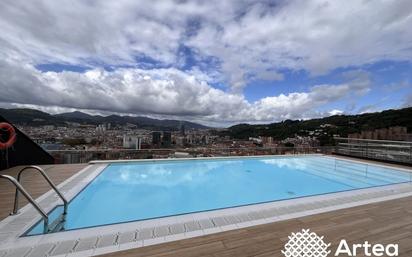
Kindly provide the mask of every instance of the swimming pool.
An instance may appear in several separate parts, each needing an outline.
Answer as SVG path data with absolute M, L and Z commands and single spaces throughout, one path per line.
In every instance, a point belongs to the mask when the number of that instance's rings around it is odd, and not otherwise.
M 410 173 L 384 167 L 355 162 L 338 160 L 329 157 L 319 156 L 301 156 L 297 157 L 277 157 L 183 160 L 145 161 L 135 162 L 113 163 L 106 168 L 76 196 L 70 201 L 64 229 L 70 230 L 170 216 L 282 200 L 351 190 L 406 182 L 410 182 Z M 43 234 L 43 223 L 39 222 L 26 235 Z M 52 218 L 60 213 L 62 208 L 57 208 L 50 213 Z

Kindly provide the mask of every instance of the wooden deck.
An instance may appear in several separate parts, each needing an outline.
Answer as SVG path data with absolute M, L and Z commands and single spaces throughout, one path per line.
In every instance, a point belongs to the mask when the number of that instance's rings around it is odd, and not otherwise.
M 244 257 L 248 256 L 263 257 L 271 257 L 282 256 L 281 251 L 291 232 L 297 232 L 303 229 L 309 229 L 325 237 L 326 241 L 331 242 L 334 251 L 340 239 L 345 238 L 350 243 L 362 243 L 366 240 L 372 243 L 398 243 L 400 247 L 400 256 L 412 256 L 412 197 L 400 199 L 321 214 L 285 221 L 251 227 L 200 237 L 145 247 L 104 255 L 106 257 L 130 257 L 147 256 L 151 257 L 172 256 L 182 257 L 197 256 L 229 256 Z M 42 166 L 57 185 L 71 176 L 87 165 L 84 164 L 74 165 L 58 165 Z M 13 208 L 14 187 L 7 180 L 0 180 L 0 219 L 5 218 Z M 35 198 L 46 192 L 50 189 L 41 176 L 34 172 L 23 177 L 23 184 Z M 0 173 L 16 176 L 17 167 Z M 21 207 L 27 203 L 22 201 Z
M 310 229 L 320 235 L 325 236 L 325 241 L 332 243 L 332 257 L 340 240 L 345 238 L 349 244 L 367 241 L 371 243 L 380 243 L 384 244 L 395 243 L 399 244 L 399 257 L 412 257 L 412 197 L 400 199 L 342 210 L 295 219 L 214 234 L 201 237 L 150 246 L 104 255 L 104 257 L 173 257 L 230 257 L 283 257 L 281 252 L 291 232 L 297 232 L 303 229 Z M 366 256 L 361 253 L 356 256 Z

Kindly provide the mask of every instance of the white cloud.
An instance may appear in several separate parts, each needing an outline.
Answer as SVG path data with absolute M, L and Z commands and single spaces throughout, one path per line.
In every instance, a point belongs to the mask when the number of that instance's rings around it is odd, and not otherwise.
M 0 87 L 2 91 L 0 102 L 12 104 L 19 106 L 37 106 L 46 107 L 55 113 L 59 108 L 91 110 L 95 111 L 154 115 L 160 117 L 177 117 L 200 121 L 207 124 L 243 122 L 267 122 L 293 118 L 307 118 L 316 114 L 313 109 L 362 91 L 369 86 L 369 81 L 360 82 L 357 78 L 338 85 L 320 85 L 314 86 L 307 92 L 298 92 L 263 98 L 255 102 L 249 102 L 241 95 L 235 94 L 214 88 L 206 82 L 186 73 L 173 68 L 145 70 L 134 68 L 122 68 L 112 71 L 106 71 L 102 69 L 94 69 L 83 73 L 71 72 L 41 72 L 29 65 L 21 66 L 11 61 L 5 60 L 0 60 Z
M 357 78 L 344 84 L 334 85 L 317 85 L 312 87 L 309 92 L 297 92 L 286 95 L 282 94 L 278 96 L 264 98 L 252 105 L 253 113 L 251 116 L 257 117 L 259 120 L 266 121 L 275 119 L 276 120 L 293 119 L 310 118 L 318 115 L 313 111 L 317 108 L 349 96 L 362 94 L 369 85 L 369 79 L 366 80 L 361 83 Z
M 112 1 L 40 1 L 6 0 L 1 2 L 0 15 L 0 51 L 8 55 L 17 53 L 30 62 L 35 64 L 45 62 L 62 62 L 94 66 L 95 62 L 110 65 L 125 64 L 136 65 L 136 58 L 147 57 L 163 64 L 177 66 L 184 65 L 185 61 L 178 47 L 185 46 L 190 48 L 198 62 L 206 61 L 208 56 L 221 64 L 216 68 L 229 83 L 234 92 L 240 92 L 249 79 L 283 79 L 279 69 L 306 70 L 314 74 L 324 73 L 338 67 L 357 66 L 382 60 L 410 60 L 412 56 L 411 36 L 412 18 L 412 6 L 409 0 L 371 1 L 328 1 L 324 0 L 298 1 L 279 1 L 271 3 L 266 1 L 178 1 L 134 1 L 130 0 Z
M 279 2 L 276 8 L 272 9 L 260 4 L 253 5 L 246 14 L 237 20 L 229 19 L 224 25 L 218 24 L 214 26 L 208 25 L 203 26 L 195 37 L 190 39 L 188 43 L 206 55 L 221 57 L 223 73 L 227 74 L 234 87 L 241 87 L 245 84 L 244 76 L 248 73 L 253 72 L 260 73 L 269 68 L 276 69 L 286 68 L 294 70 L 304 69 L 313 74 L 322 74 L 339 67 L 358 66 L 382 60 L 410 60 L 412 56 L 412 49 L 410 41 L 412 37 L 412 20 L 411 16 L 412 6 L 408 0 L 396 1 L 328 1 L 316 0 L 312 1 L 295 1 Z
M 412 6 L 409 0 L 345 1 L 312 0 L 308 1 L 253 1 L 249 0 L 173 1 L 135 1 L 131 0 L 109 1 L 50 1 L 3 0 L 0 5 L 0 101 L 21 105 L 32 105 L 41 108 L 64 108 L 189 118 L 208 123 L 222 122 L 227 123 L 243 121 L 264 122 L 292 118 L 306 118 L 319 115 L 319 108 L 335 110 L 327 105 L 345 97 L 355 98 L 366 94 L 370 89 L 370 80 L 367 73 L 358 70 L 346 73 L 345 82 L 337 84 L 316 85 L 305 91 L 266 97 L 254 102 L 247 101 L 241 91 L 252 80 L 283 80 L 283 70 L 306 71 L 313 75 L 325 73 L 339 67 L 358 66 L 384 60 L 411 60 L 412 56 Z M 52 72 L 43 73 L 34 67 L 45 63 L 59 63 L 85 66 L 91 68 L 87 73 L 65 72 L 58 73 Z M 228 84 L 229 90 L 212 88 L 213 83 Z M 101 66 L 110 66 L 114 71 L 104 71 Z M 191 53 L 189 58 L 182 48 Z M 147 62 L 143 68 L 142 59 Z
M 378 105 L 377 105 L 371 104 L 373 105 L 366 105 L 359 108 L 358 111 L 359 114 L 369 113 L 381 111 L 381 110 Z
M 336 109 L 332 110 L 327 113 L 332 116 L 335 115 L 340 115 L 344 113 L 344 111 Z

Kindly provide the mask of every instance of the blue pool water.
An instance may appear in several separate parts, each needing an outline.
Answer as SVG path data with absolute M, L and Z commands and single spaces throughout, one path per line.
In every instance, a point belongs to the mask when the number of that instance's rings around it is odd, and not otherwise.
M 410 181 L 409 173 L 397 170 L 319 156 L 299 157 L 240 158 L 213 160 L 197 160 L 117 163 L 110 165 L 70 202 L 65 226 L 66 230 L 148 219 L 209 210 L 267 202 L 356 189 L 406 182 Z M 42 223 L 40 222 L 27 235 L 43 233 Z M 60 213 L 62 208 L 56 208 L 52 215 L 56 216 Z

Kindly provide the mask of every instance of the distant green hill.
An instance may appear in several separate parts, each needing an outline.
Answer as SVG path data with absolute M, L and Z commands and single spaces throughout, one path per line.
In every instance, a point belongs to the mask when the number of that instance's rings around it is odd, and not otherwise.
M 182 123 L 186 129 L 203 129 L 208 127 L 200 124 L 187 121 L 154 119 L 146 117 L 138 117 L 114 115 L 107 116 L 91 115 L 77 111 L 73 112 L 54 115 L 31 109 L 4 109 L 0 108 L 0 115 L 4 117 L 15 124 L 38 125 L 63 125 L 68 123 L 66 122 L 74 122 L 82 124 L 90 124 L 95 125 L 103 123 L 107 123 L 123 125 L 128 123 L 136 125 L 140 128 L 143 128 L 157 130 L 175 130 L 180 128 Z
M 407 127 L 409 132 L 412 132 L 412 107 L 395 110 L 388 110 L 380 112 L 355 115 L 336 115 L 319 119 L 303 120 L 286 120 L 281 122 L 262 125 L 239 124 L 231 127 L 225 133 L 233 138 L 244 139 L 249 137 L 266 136 L 270 136 L 278 140 L 284 139 L 288 137 L 294 137 L 295 134 L 305 136 L 309 135 L 309 131 L 313 131 L 321 128 L 321 125 L 328 124 L 334 125 L 335 126 L 322 128 L 327 134 L 324 138 L 320 138 L 322 144 L 332 144 L 332 136 L 335 134 L 345 137 L 349 134 L 359 132 L 363 130 L 372 130 L 380 128 L 385 128 L 393 126 L 403 126 Z
M 0 115 L 4 117 L 10 121 L 11 122 L 18 124 L 27 124 L 31 123 L 36 124 L 63 124 L 63 120 L 62 122 L 58 117 L 55 117 L 47 113 L 41 111 L 30 109 L 25 108 L 13 109 L 4 109 L 0 108 Z

